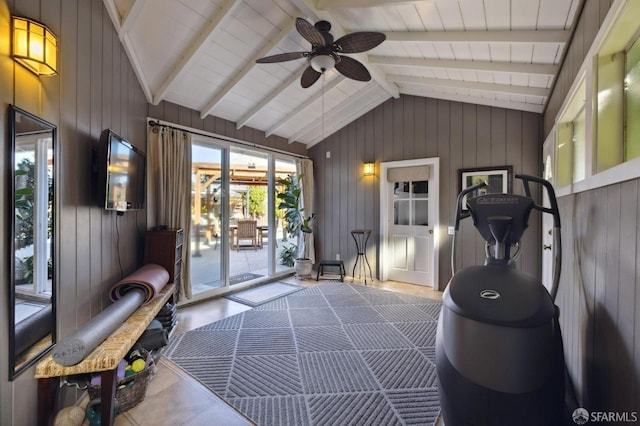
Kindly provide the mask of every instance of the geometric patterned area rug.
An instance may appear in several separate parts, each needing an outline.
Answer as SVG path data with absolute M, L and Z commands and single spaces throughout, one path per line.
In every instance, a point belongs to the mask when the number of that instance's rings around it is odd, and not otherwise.
M 292 284 L 281 282 L 274 282 L 265 284 L 225 296 L 228 299 L 253 307 L 266 303 L 286 295 L 302 290 L 304 287 Z
M 164 354 L 215 393 L 259 425 L 433 425 L 440 411 L 437 391 L 435 361 L 435 344 L 436 326 L 441 304 L 435 300 L 367 287 L 327 281 L 244 312 L 173 337 Z

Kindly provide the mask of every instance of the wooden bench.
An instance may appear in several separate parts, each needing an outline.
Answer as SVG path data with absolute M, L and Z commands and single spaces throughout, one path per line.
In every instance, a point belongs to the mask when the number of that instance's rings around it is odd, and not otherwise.
M 50 425 L 50 417 L 54 411 L 59 386 L 61 377 L 80 374 L 101 373 L 101 425 L 112 425 L 115 417 L 113 411 L 117 379 L 116 374 L 117 366 L 133 346 L 162 308 L 173 296 L 175 289 L 175 284 L 169 284 L 164 287 L 159 296 L 148 304 L 137 309 L 128 319 L 81 362 L 72 366 L 64 366 L 53 360 L 52 354 L 48 355 L 36 365 L 35 376 L 38 381 L 38 425 Z

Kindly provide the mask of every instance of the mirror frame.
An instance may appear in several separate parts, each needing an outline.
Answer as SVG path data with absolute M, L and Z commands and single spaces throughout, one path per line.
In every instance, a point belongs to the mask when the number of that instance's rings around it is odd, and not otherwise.
M 58 200 L 56 189 L 59 176 L 57 164 L 59 163 L 57 152 L 58 147 L 57 134 L 57 126 L 13 105 L 9 105 L 9 145 L 10 151 L 7 157 L 7 181 L 10 186 L 7 203 L 10 237 L 8 242 L 10 255 L 8 273 L 8 325 L 9 329 L 8 362 L 9 381 L 13 380 L 21 373 L 41 359 L 52 348 L 56 341 L 56 312 L 57 308 L 56 297 L 57 290 L 56 245 L 55 233 L 57 229 L 56 216 Z M 52 187 L 53 198 L 52 202 L 51 221 L 52 232 L 51 241 L 52 278 L 51 303 L 51 320 L 50 342 L 42 344 L 43 338 L 33 344 L 31 348 L 25 351 L 26 359 L 17 366 L 15 365 L 19 358 L 16 353 L 16 341 L 15 300 L 16 294 L 15 287 L 16 283 L 15 272 L 16 265 L 15 258 L 16 245 L 15 240 L 16 225 L 15 214 L 16 174 L 15 176 L 16 158 L 16 119 L 19 115 L 34 121 L 43 128 L 51 131 L 53 156 Z

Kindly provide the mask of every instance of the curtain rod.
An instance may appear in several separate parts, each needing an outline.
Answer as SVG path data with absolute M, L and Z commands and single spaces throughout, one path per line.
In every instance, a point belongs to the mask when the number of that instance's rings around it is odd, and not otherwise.
M 176 130 L 185 131 L 195 135 L 220 139 L 224 141 L 258 149 L 283 154 L 302 159 L 308 159 L 309 157 L 304 155 L 293 153 L 275 148 L 270 147 L 248 142 L 226 136 L 211 133 L 177 125 L 169 124 L 158 119 L 148 119 L 148 125 L 153 126 L 164 127 Z

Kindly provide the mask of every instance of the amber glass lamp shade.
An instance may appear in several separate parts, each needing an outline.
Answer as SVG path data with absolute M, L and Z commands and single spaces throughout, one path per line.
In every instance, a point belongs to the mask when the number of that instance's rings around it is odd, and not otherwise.
M 370 162 L 366 162 L 368 163 L 364 163 L 363 170 L 363 175 L 366 176 L 370 176 L 375 174 L 375 167 L 374 163 Z
M 13 17 L 13 32 L 12 55 L 15 61 L 19 63 L 37 75 L 57 75 L 57 38 L 45 25 L 29 19 L 20 17 Z

